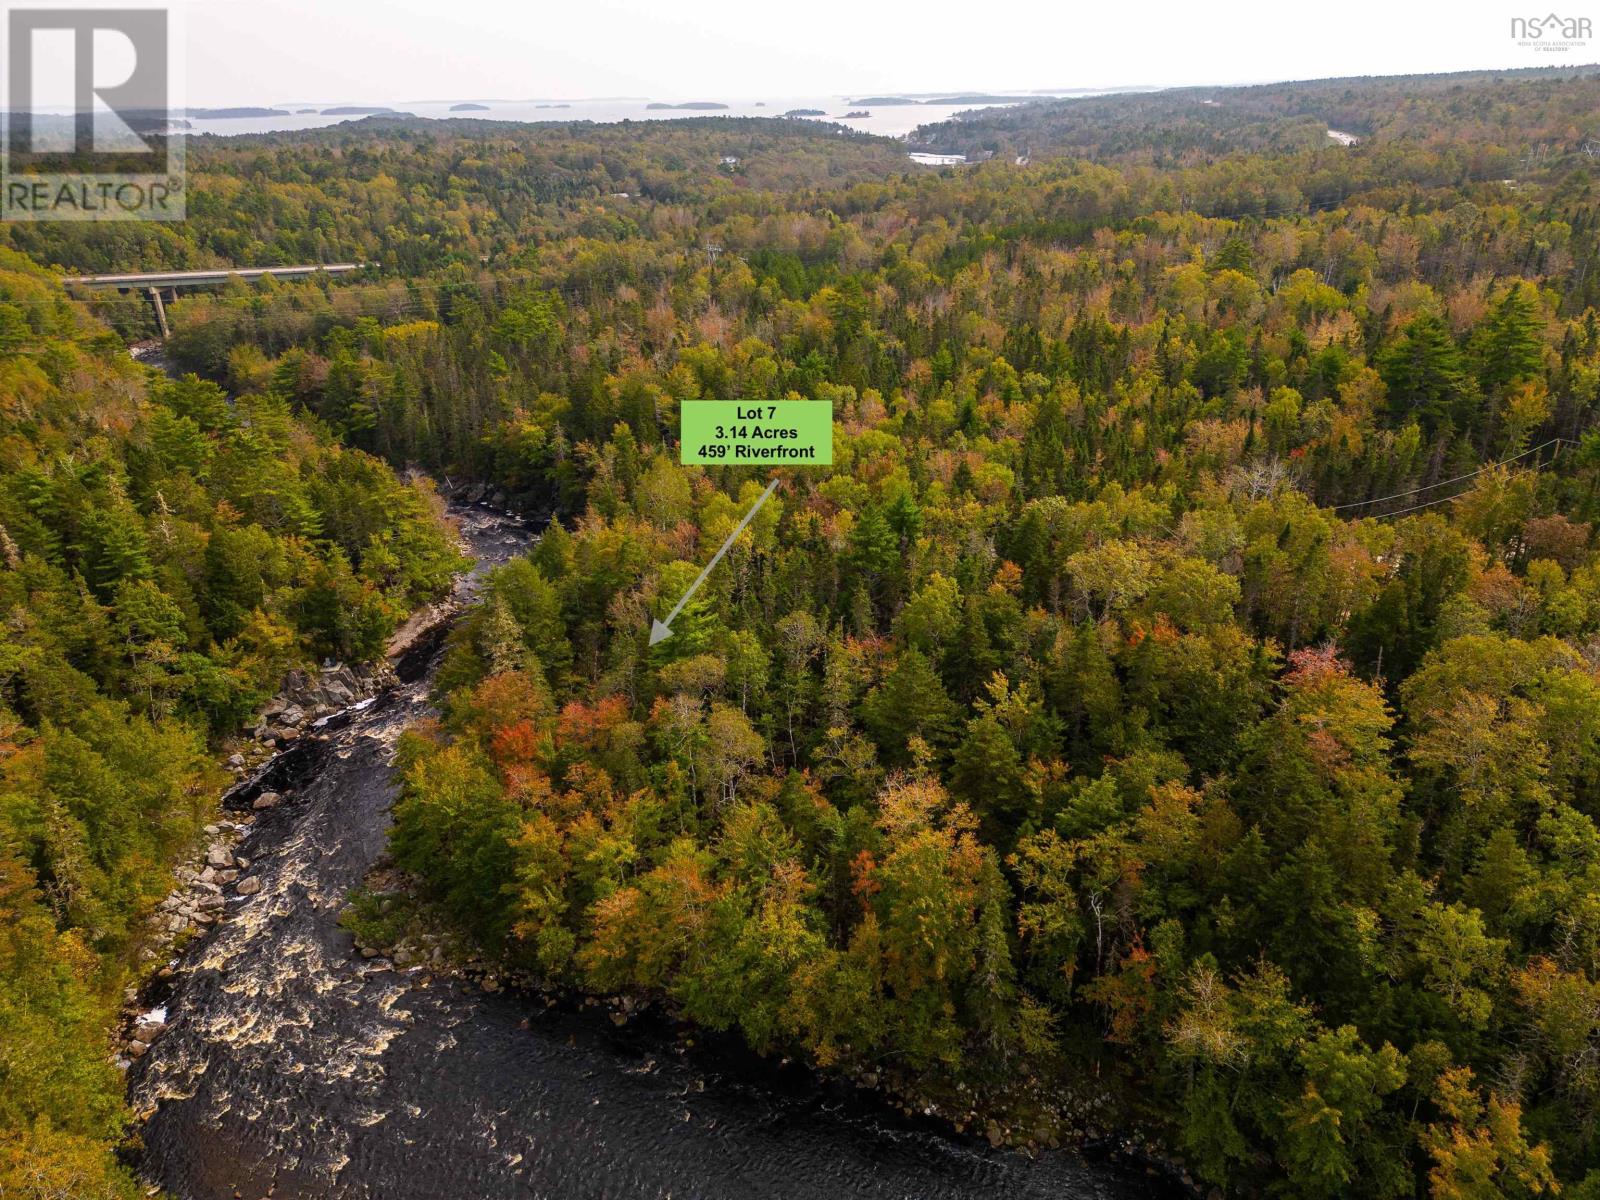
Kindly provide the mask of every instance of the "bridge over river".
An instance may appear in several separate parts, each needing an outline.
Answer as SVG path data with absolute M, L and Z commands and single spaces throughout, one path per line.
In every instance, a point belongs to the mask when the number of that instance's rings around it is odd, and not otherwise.
M 164 304 L 174 299 L 178 290 L 214 286 L 236 279 L 251 281 L 267 278 L 290 280 L 304 279 L 323 273 L 331 276 L 351 273 L 365 268 L 368 264 L 356 262 L 263 267 L 230 267 L 180 271 L 114 274 L 78 275 L 64 277 L 63 282 L 69 289 L 114 290 L 122 293 L 142 292 L 150 302 L 163 338 L 170 336 Z

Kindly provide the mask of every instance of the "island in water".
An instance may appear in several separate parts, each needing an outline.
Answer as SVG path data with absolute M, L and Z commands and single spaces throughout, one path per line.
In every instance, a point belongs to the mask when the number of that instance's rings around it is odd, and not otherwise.
M 697 101 L 674 104 L 659 102 L 652 102 L 646 105 L 647 110 L 725 110 L 729 108 L 728 104 L 717 102 Z
M 399 114 L 393 109 L 386 107 L 364 106 L 337 106 L 328 108 L 322 110 L 322 115 L 339 116 L 401 115 L 411 115 L 409 114 Z
M 185 115 L 193 118 L 209 120 L 258 118 L 263 117 L 277 117 L 291 115 L 287 110 L 265 107 L 252 107 L 194 108 L 185 110 Z
M 920 98 L 904 96 L 880 96 L 851 99 L 849 103 L 865 106 L 912 105 L 989 105 L 1018 103 L 1026 101 L 1051 98 L 1043 95 L 1010 95 L 971 93 L 967 94 L 952 94 Z
M 786 111 L 783 116 L 789 118 L 816 117 L 821 117 L 826 116 L 825 110 L 810 108 L 799 108 Z
M 869 110 L 861 109 L 856 109 L 846 113 L 842 119 L 861 119 L 870 118 L 872 114 Z
M 483 111 L 490 111 L 490 106 L 478 103 L 466 102 L 452 105 L 448 111 L 452 112 Z
M 930 105 L 984 105 L 1009 104 L 1041 99 L 1041 97 L 1031 96 L 987 94 L 962 94 L 928 99 L 921 102 Z

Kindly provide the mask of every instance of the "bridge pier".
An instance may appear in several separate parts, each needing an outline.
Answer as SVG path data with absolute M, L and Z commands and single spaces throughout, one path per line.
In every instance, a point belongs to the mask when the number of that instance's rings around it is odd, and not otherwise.
M 162 340 L 170 339 L 170 330 L 165 311 L 161 289 L 153 286 L 146 289 L 146 295 L 152 306 Z
M 63 282 L 70 286 L 113 288 L 124 290 L 133 287 L 161 286 L 166 288 L 193 287 L 225 283 L 233 277 L 251 281 L 271 276 L 280 279 L 304 279 L 321 274 L 338 275 L 359 271 L 372 264 L 355 262 L 269 267 L 236 267 L 140 273 L 65 276 Z
M 373 264 L 356 262 L 273 267 L 232 267 L 197 270 L 118 274 L 67 276 L 62 281 L 69 289 L 114 289 L 121 294 L 142 294 L 152 308 L 162 340 L 170 339 L 170 328 L 164 306 L 175 301 L 179 290 L 222 285 L 235 278 L 249 282 L 269 277 L 284 280 L 304 280 L 322 275 L 335 276 L 360 271 Z

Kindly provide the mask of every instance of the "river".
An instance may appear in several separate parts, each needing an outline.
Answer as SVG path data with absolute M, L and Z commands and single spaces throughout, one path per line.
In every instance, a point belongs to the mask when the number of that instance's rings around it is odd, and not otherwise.
M 657 1021 L 615 1029 L 603 1013 L 505 993 L 489 995 L 420 967 L 401 972 L 356 956 L 337 914 L 383 851 L 395 781 L 389 764 L 395 737 L 428 710 L 427 688 L 439 656 L 435 648 L 402 672 L 403 682 L 276 771 L 297 773 L 291 800 L 261 815 L 237 849 L 263 883 L 259 894 L 228 899 L 227 918 L 181 953 L 173 979 L 149 997 L 167 1010 L 167 1028 L 129 1072 L 130 1098 L 144 1114 L 142 1173 L 182 1200 L 505 1200 L 515 1197 L 603 1198 L 1030 1197 L 1078 1200 L 1172 1194 L 1135 1170 L 1055 1151 L 1032 1159 L 912 1122 L 874 1099 L 796 1068 L 782 1069 L 725 1048 L 687 1048 Z M 470 598 L 479 573 L 522 550 L 529 534 L 508 518 L 480 510 L 456 510 L 480 565 L 457 585 L 460 598 Z

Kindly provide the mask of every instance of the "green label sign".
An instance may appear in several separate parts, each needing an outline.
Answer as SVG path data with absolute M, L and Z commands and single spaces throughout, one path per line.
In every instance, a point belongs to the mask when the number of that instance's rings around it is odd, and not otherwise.
M 681 406 L 681 434 L 680 457 L 681 464 L 794 466 L 831 465 L 833 425 L 831 401 L 732 402 L 716 401 L 684 401 Z

